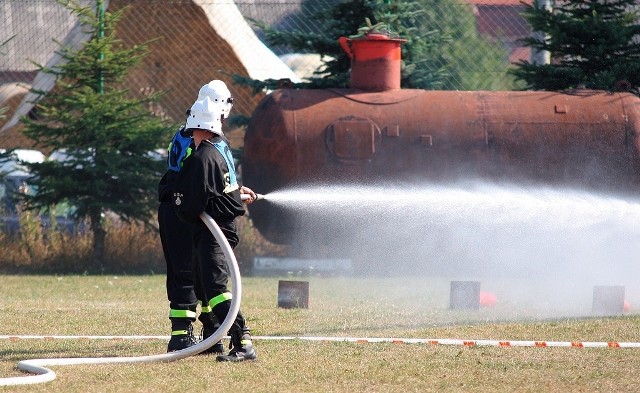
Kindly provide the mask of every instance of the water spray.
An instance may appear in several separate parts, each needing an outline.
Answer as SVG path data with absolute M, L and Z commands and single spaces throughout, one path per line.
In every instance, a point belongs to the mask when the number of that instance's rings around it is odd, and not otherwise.
M 224 337 L 231 327 L 239 311 L 242 289 L 239 268 L 233 251 L 226 238 L 216 223 L 208 214 L 203 212 L 200 217 L 221 246 L 232 284 L 232 298 L 228 314 L 217 330 L 209 337 L 196 345 L 177 351 L 164 354 L 132 357 L 69 358 L 37 359 L 20 361 L 17 366 L 20 370 L 37 375 L 4 378 L 0 378 L 0 386 L 19 385 L 42 383 L 52 381 L 56 378 L 55 372 L 44 366 L 65 365 L 132 363 L 167 362 L 179 360 L 199 353 L 209 348 Z
M 203 213 L 200 217 L 221 245 L 225 256 L 232 283 L 232 299 L 230 311 L 219 329 L 210 337 L 198 344 L 180 351 L 158 355 L 135 357 L 77 358 L 24 360 L 18 363 L 18 369 L 39 375 L 22 377 L 0 378 L 0 386 L 40 383 L 55 380 L 55 373 L 43 366 L 60 365 L 119 363 L 165 362 L 178 360 L 204 351 L 222 338 L 232 325 L 239 309 L 241 294 L 240 275 L 236 259 L 225 237 L 211 217 Z M 340 341 L 360 343 L 379 343 L 383 342 L 396 343 L 441 345 L 513 347 L 617 348 L 640 348 L 640 342 L 592 342 L 570 341 L 564 342 L 540 341 L 432 339 L 344 337 L 286 337 L 254 336 L 253 339 L 276 340 L 302 340 L 323 342 Z M 611 209 L 606 209 L 598 203 L 591 203 L 584 198 L 572 199 L 560 199 L 560 202 L 569 203 L 575 210 L 575 204 L 580 204 L 580 211 L 589 210 L 589 217 L 596 217 L 583 223 L 586 227 L 610 218 L 630 217 L 640 217 L 640 203 L 615 200 L 606 200 L 613 205 Z M 332 195 L 330 190 L 324 189 L 316 194 L 305 189 L 292 195 L 273 192 L 268 197 L 257 193 L 255 200 L 269 199 L 273 201 L 297 202 L 309 205 L 319 201 L 337 203 L 344 201 L 345 205 L 351 199 L 342 194 L 342 190 Z M 463 201 L 468 192 L 444 193 L 439 189 L 413 193 L 410 203 L 423 202 L 431 202 L 430 206 L 439 206 L 446 211 L 452 206 L 469 206 L 459 201 Z M 524 204 L 534 209 L 519 219 L 535 218 L 535 210 L 541 203 L 546 208 L 546 197 Z M 501 211 L 505 206 L 491 204 L 502 199 L 490 195 L 481 200 L 482 204 Z M 406 201 L 407 197 L 395 199 L 395 194 L 387 190 L 381 204 L 388 203 L 388 199 Z M 0 336 L 0 339 L 43 338 L 57 338 L 48 336 Z M 454 210 L 459 215 L 468 214 L 476 214 L 476 208 L 459 211 Z M 109 336 L 103 338 L 140 339 L 143 336 Z M 83 336 L 74 337 L 66 336 L 58 338 L 97 338 Z M 559 201 L 555 200 L 548 207 L 554 208 Z M 242 194 L 243 201 L 251 197 L 247 194 Z M 381 202 L 378 198 L 371 197 L 371 202 Z M 434 199 L 440 203 L 432 203 Z M 567 210 L 565 205 L 561 210 Z M 518 201 L 527 196 L 523 195 Z

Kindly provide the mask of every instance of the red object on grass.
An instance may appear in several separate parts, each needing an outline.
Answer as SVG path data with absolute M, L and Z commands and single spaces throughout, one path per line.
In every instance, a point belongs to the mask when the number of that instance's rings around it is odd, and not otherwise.
M 480 291 L 479 298 L 480 306 L 487 307 L 492 307 L 496 305 L 497 303 L 497 297 L 493 294 L 489 292 L 484 291 Z

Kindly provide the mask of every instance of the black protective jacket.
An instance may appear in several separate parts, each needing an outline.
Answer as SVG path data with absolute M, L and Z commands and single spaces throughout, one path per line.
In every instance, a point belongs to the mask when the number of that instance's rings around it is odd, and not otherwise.
M 167 171 L 160 181 L 158 187 L 158 191 L 159 201 L 173 205 L 173 186 L 177 178 L 179 172 L 185 160 L 191 153 L 193 149 L 191 134 L 186 130 L 185 125 L 182 125 L 174 135 L 169 145 L 167 163 L 168 168 Z
M 228 142 L 222 137 L 216 136 L 208 140 L 203 141 L 185 162 L 176 179 L 173 191 L 173 203 L 179 218 L 187 222 L 194 223 L 200 221 L 199 216 L 203 211 L 210 215 L 218 224 L 225 224 L 246 213 L 241 199 L 235 166 Z
M 163 175 L 158 185 L 158 196 L 159 202 L 163 202 L 165 203 L 169 202 L 173 204 L 172 198 L 173 194 L 173 189 L 174 185 L 179 173 L 169 170 Z

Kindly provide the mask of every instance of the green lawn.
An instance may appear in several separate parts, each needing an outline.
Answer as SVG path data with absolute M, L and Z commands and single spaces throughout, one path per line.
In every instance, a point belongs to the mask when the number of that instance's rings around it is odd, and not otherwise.
M 196 356 L 168 363 L 50 366 L 57 374 L 56 380 L 42 384 L 0 388 L 1 391 L 128 392 L 240 391 L 247 392 L 313 392 L 536 391 L 636 391 L 639 382 L 640 349 L 548 348 L 508 348 L 386 343 L 311 342 L 303 340 L 257 340 L 258 361 L 239 364 L 217 364 L 211 356 Z M 590 316 L 588 291 L 578 292 L 584 299 L 555 307 L 528 298 L 521 284 L 493 287 L 499 304 L 478 310 L 448 310 L 449 281 L 438 278 L 282 278 L 243 277 L 242 309 L 256 336 L 376 337 L 562 341 L 599 341 L 640 342 L 640 318 L 632 308 L 629 315 L 607 318 Z M 0 276 L 0 335 L 132 335 L 169 336 L 164 276 Z M 23 374 L 16 368 L 18 361 L 37 358 L 118 356 L 135 356 L 165 353 L 165 340 L 0 340 L 0 377 L 9 377 Z M 310 281 L 310 305 L 308 309 L 283 309 L 277 307 L 278 279 Z M 483 288 L 491 289 L 494 283 L 482 281 Z

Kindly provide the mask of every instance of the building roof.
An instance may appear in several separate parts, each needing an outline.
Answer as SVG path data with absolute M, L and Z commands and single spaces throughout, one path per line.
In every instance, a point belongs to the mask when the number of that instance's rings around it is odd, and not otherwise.
M 41 64 L 46 63 L 53 51 L 59 48 L 55 41 L 62 41 L 77 22 L 77 17 L 73 15 L 62 5 L 54 1 L 42 1 L 38 2 L 22 1 L 4 1 L 0 7 L 0 18 L 3 22 L 0 26 L 0 42 L 10 38 L 2 48 L 3 55 L 0 56 L 0 70 L 4 71 L 9 70 L 14 72 L 33 71 L 38 68 L 31 61 Z M 94 0 L 81 0 L 80 4 L 85 5 L 96 2 Z M 56 23 L 47 23 L 54 20 Z
M 477 24 L 479 33 L 500 38 L 521 38 L 530 35 L 531 31 L 530 25 L 521 14 L 525 6 L 518 2 L 517 4 L 502 5 L 498 6 L 494 5 L 489 6 L 483 5 L 477 5 Z
M 199 88 L 211 80 L 220 79 L 226 82 L 235 98 L 234 112 L 249 116 L 263 95 L 254 95 L 251 89 L 233 86 L 233 74 L 262 80 L 269 78 L 277 79 L 288 78 L 294 81 L 300 81 L 295 73 L 260 41 L 249 26 L 233 2 L 214 2 L 203 0 L 193 0 L 189 2 L 168 2 L 162 6 L 162 12 L 158 12 L 157 3 L 120 0 L 104 1 L 110 12 L 128 6 L 126 16 L 119 21 L 116 34 L 128 46 L 158 39 L 150 45 L 150 52 L 142 61 L 141 65 L 130 71 L 126 78 L 126 84 L 141 95 L 159 91 L 167 92 L 158 108 L 153 109 L 160 115 L 180 120 L 196 98 Z M 19 125 L 19 118 L 31 110 L 35 96 L 28 92 L 16 108 L 11 108 L 5 123 L 0 122 L 0 146 L 5 147 L 18 138 L 4 135 L 11 129 Z M 78 23 L 68 25 L 61 41 L 72 43 L 80 48 L 89 37 L 83 34 Z M 33 87 L 46 91 L 54 87 L 55 81 L 50 74 L 38 73 L 32 83 Z M 59 46 L 53 45 L 42 63 L 50 67 L 58 65 L 63 60 L 54 52 Z M 14 54 L 13 58 L 20 58 L 24 55 Z

